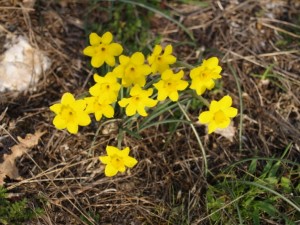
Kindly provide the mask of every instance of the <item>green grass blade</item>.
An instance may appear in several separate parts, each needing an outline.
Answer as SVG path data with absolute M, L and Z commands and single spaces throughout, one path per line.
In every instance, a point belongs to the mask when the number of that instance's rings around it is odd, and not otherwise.
M 263 189 L 277 196 L 290 205 L 296 210 L 300 212 L 300 206 L 298 205 L 294 202 L 287 198 L 283 195 L 276 191 L 270 188 L 259 183 L 246 181 L 238 180 L 233 182 L 236 182 L 247 185 L 256 187 L 262 189 Z
M 166 120 L 154 122 L 150 124 L 143 126 L 143 128 L 139 129 L 139 132 L 141 132 L 141 131 L 150 127 L 163 124 L 172 123 L 184 123 L 191 124 L 191 122 L 189 121 L 177 119 L 169 119 L 171 120 Z
M 240 83 L 237 75 L 236 72 L 231 65 L 231 64 L 228 63 L 228 66 L 232 73 L 236 82 L 237 87 L 239 96 L 240 106 L 239 112 L 240 114 L 239 132 L 239 150 L 242 151 L 242 146 L 243 140 L 242 142 L 243 128 L 243 106 L 242 93 Z
M 259 157 L 250 157 L 252 158 L 247 158 L 236 162 L 228 166 L 227 169 L 230 169 L 237 166 L 238 165 L 244 163 L 248 161 L 256 160 L 265 161 L 282 161 L 280 162 L 290 164 L 298 167 L 299 163 L 291 161 L 291 160 L 284 159 L 278 158 Z
M 202 151 L 203 159 L 204 160 L 203 163 L 203 168 L 205 177 L 207 176 L 208 168 L 207 158 L 205 150 L 200 138 L 197 131 L 196 130 L 195 125 L 194 127 L 193 123 L 190 123 L 191 128 L 195 135 L 201 151 Z M 180 109 L 184 115 L 186 119 L 186 120 L 191 122 L 191 120 L 184 109 L 180 103 L 179 101 L 178 104 L 178 105 Z
M 173 102 L 170 102 L 169 100 L 159 105 L 144 119 L 143 120 L 140 124 L 140 129 L 143 129 L 144 126 L 149 123 L 154 119 L 158 117 L 163 114 L 163 113 L 176 107 L 178 105 Z M 184 99 L 180 101 L 183 102 L 187 102 L 188 100 L 189 99 Z
M 132 131 L 127 128 L 122 128 L 122 130 L 130 135 L 135 138 L 139 140 L 142 140 L 144 138 L 136 132 Z

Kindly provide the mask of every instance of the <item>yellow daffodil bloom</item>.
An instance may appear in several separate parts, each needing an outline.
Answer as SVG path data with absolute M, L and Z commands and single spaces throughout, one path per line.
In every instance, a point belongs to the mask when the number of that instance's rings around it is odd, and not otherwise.
M 144 55 L 140 52 L 136 52 L 130 57 L 129 57 L 122 55 L 119 57 L 120 65 L 116 67 L 113 71 L 118 77 L 122 79 L 122 84 L 124 87 L 128 87 L 132 85 L 138 84 L 142 87 L 145 85 L 146 81 L 146 76 L 150 74 L 151 70 L 150 66 L 145 64 L 145 59 Z
M 204 60 L 201 66 L 195 68 L 191 70 L 190 75 L 191 79 L 192 79 L 190 87 L 190 89 L 195 90 L 198 95 L 202 95 L 205 91 L 206 89 L 211 90 L 215 85 L 214 79 L 215 80 L 221 78 L 221 77 L 220 73 L 222 69 L 218 64 L 219 61 L 217 57 L 213 57 L 206 60 Z
M 129 151 L 130 151 L 129 147 L 124 148 L 126 149 L 121 150 L 113 146 L 107 146 L 106 148 L 107 156 L 100 156 L 99 159 L 103 164 L 106 164 L 105 170 L 105 174 L 107 177 L 111 177 L 116 175 L 119 172 L 123 173 L 126 169 L 126 167 L 132 168 L 136 165 L 138 161 L 134 158 L 129 156 Z
M 118 96 L 119 91 L 121 87 L 121 86 L 118 82 L 117 78 L 112 72 L 108 72 L 104 77 L 99 76 L 98 74 L 94 74 L 94 79 L 96 83 L 96 84 L 92 86 L 89 90 L 89 92 L 92 96 L 96 96 L 99 97 L 99 101 L 102 103 L 106 103 L 110 104 L 116 101 Z
M 85 111 L 88 113 L 94 113 L 95 117 L 97 121 L 100 121 L 103 115 L 107 118 L 112 118 L 114 115 L 114 109 L 107 101 L 103 101 L 99 100 L 99 96 L 95 96 L 97 97 L 89 97 L 85 98 L 86 102 L 87 102 L 87 106 Z
M 161 80 L 153 85 L 158 91 L 158 93 L 157 100 L 162 101 L 166 99 L 168 97 L 173 101 L 178 101 L 179 96 L 178 91 L 181 91 L 187 88 L 189 82 L 182 80 L 184 73 L 182 70 L 175 74 L 173 72 L 171 69 L 167 69 L 162 73 Z
M 70 133 L 75 134 L 78 132 L 78 126 L 87 126 L 91 121 L 89 115 L 84 111 L 86 107 L 86 101 L 82 100 L 75 100 L 75 99 L 71 93 L 66 93 L 62 96 L 61 103 L 53 104 L 50 108 L 50 110 L 54 112 L 56 115 L 53 120 L 53 122 L 54 126 L 58 129 L 63 129 L 67 128 L 67 129 Z
M 120 44 L 116 43 L 111 43 L 113 39 L 113 35 L 109 32 L 105 32 L 102 37 L 99 36 L 95 33 L 91 33 L 89 36 L 90 44 L 91 46 L 86 47 L 83 51 L 84 55 L 86 55 L 92 58 L 91 61 L 91 65 L 96 68 L 97 68 L 101 67 L 104 63 L 104 62 L 110 66 L 114 66 L 115 64 L 115 56 L 119 56 L 122 52 L 123 48 Z
M 172 55 L 172 52 L 173 50 L 171 45 L 167 45 L 163 52 L 162 46 L 158 45 L 157 44 L 154 48 L 153 53 L 148 57 L 148 61 L 151 66 L 152 72 L 153 73 L 158 73 L 156 72 L 162 73 L 166 70 L 169 69 L 169 65 L 172 64 L 174 64 L 176 61 L 176 57 Z
M 230 122 L 230 118 L 232 118 L 236 116 L 238 112 L 236 108 L 232 107 L 231 108 L 232 103 L 232 99 L 229 95 L 225 96 L 220 100 L 218 101 L 213 100 L 210 105 L 209 110 L 210 111 L 205 111 L 200 114 L 198 120 L 199 118 L 199 122 L 204 124 L 208 124 L 208 132 L 209 134 L 213 132 L 217 129 L 219 128 L 223 129 L 229 126 Z
M 153 89 L 151 88 L 147 90 L 142 90 L 142 89 L 139 85 L 135 85 L 130 91 L 130 98 L 124 98 L 122 99 L 118 102 L 121 107 L 126 107 L 126 111 L 125 112 L 127 116 L 133 116 L 137 112 L 142 116 L 146 116 L 148 115 L 145 110 L 145 107 L 153 107 L 157 104 L 157 100 L 154 100 L 148 97 L 152 95 Z

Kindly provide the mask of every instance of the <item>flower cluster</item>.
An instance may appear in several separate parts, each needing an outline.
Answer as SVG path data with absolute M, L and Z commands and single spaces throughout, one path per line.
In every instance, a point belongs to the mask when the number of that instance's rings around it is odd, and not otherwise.
M 218 58 L 213 57 L 203 61 L 201 65 L 191 70 L 189 76 L 191 81 L 188 81 L 184 75 L 184 71 L 170 68 L 178 60 L 173 54 L 173 49 L 171 45 L 167 45 L 164 49 L 160 44 L 155 46 L 152 53 L 146 58 L 142 52 L 136 52 L 131 55 L 122 55 L 123 47 L 119 44 L 113 42 L 113 36 L 109 31 L 100 36 L 95 33 L 91 33 L 89 37 L 90 45 L 83 50 L 84 55 L 91 57 L 91 64 L 94 68 L 98 68 L 105 64 L 112 67 L 108 73 L 101 75 L 95 73 L 93 78 L 95 83 L 89 90 L 89 96 L 79 100 L 75 100 L 74 96 L 70 93 L 66 93 L 62 96 L 61 103 L 54 104 L 50 108 L 56 115 L 53 120 L 54 126 L 58 129 L 67 129 L 70 133 L 75 134 L 78 132 L 78 126 L 87 126 L 91 121 L 89 114 L 94 114 L 96 121 L 100 121 L 103 117 L 110 118 L 114 117 L 116 104 L 125 109 L 126 116 L 132 116 L 137 114 L 145 118 L 148 114 L 147 111 L 157 105 L 161 102 L 169 99 L 174 102 L 179 101 L 180 93 L 188 88 L 195 91 L 197 95 L 201 95 L 207 90 L 211 90 L 215 85 L 215 81 L 221 78 L 221 74 L 222 69 L 219 65 Z M 212 101 L 208 111 L 202 112 L 199 116 L 199 122 L 208 125 L 208 133 L 213 133 L 217 128 L 222 129 L 228 127 L 231 119 L 237 115 L 237 109 L 231 107 L 232 101 L 231 96 L 225 96 L 219 101 Z M 99 158 L 102 163 L 106 164 L 105 173 L 106 176 L 113 176 L 120 172 L 124 172 L 126 167 L 132 168 L 138 162 L 133 158 L 129 156 L 129 147 L 120 150 L 112 146 L 107 146 L 107 155 Z M 127 90 L 121 96 L 119 93 L 122 88 Z M 147 81 L 156 79 L 152 86 Z
M 135 166 L 136 165 L 138 161 L 134 158 L 129 156 L 129 151 L 130 151 L 129 147 L 124 148 L 126 149 L 121 150 L 113 146 L 107 146 L 106 148 L 107 156 L 100 156 L 99 159 L 103 164 L 106 164 L 105 173 L 106 176 L 110 177 L 115 175 L 119 172 L 125 172 L 126 168 L 127 167 L 131 168 Z

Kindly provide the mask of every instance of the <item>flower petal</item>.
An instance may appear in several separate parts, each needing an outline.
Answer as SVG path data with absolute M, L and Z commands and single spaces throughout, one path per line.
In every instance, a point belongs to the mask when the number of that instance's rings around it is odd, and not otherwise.
M 173 49 L 172 46 L 172 44 L 171 46 L 170 44 L 166 46 L 164 50 L 164 55 L 168 55 L 172 54 Z
M 150 66 L 145 64 L 141 66 L 143 76 L 144 75 L 149 75 L 151 72 L 152 71 Z
M 96 46 L 86 46 L 88 47 L 84 48 L 83 53 L 84 55 L 92 57 L 93 56 L 96 54 L 95 47 Z
M 131 60 L 134 64 L 139 65 L 140 65 L 144 64 L 145 60 L 145 59 L 144 55 L 140 52 L 136 52 L 131 56 Z
M 110 55 L 107 55 L 106 59 L 105 57 L 105 61 L 109 66 L 113 67 L 115 64 L 115 57 Z
M 177 91 L 174 91 L 170 93 L 169 98 L 174 102 L 178 101 L 179 96 Z
M 102 111 L 97 111 L 93 114 L 95 114 L 95 117 L 96 121 L 100 121 L 102 117 L 103 114 Z
M 145 106 L 140 104 L 141 105 L 137 105 L 139 106 L 135 108 L 137 108 L 137 112 L 142 116 L 144 116 L 144 117 L 148 115 L 146 111 L 145 110 Z
M 117 148 L 113 146 L 106 146 L 106 151 L 108 155 L 108 156 L 112 156 L 116 154 L 118 155 L 120 150 Z
M 129 98 L 122 98 L 122 99 L 118 101 L 118 103 L 121 107 L 125 107 L 129 104 L 130 100 Z
M 103 164 L 107 164 L 110 163 L 111 159 L 109 156 L 100 156 L 99 159 Z
M 210 67 L 214 67 L 218 66 L 219 61 L 217 57 L 212 57 L 206 60 L 204 60 L 203 65 L 205 62 L 206 66 Z
M 172 70 L 170 69 L 165 70 L 162 74 L 161 77 L 162 80 L 166 80 L 171 79 L 171 78 L 174 74 Z
M 62 97 L 61 102 L 63 105 L 70 105 L 74 103 L 75 102 L 75 98 L 74 97 L 71 93 L 67 92 L 68 93 L 64 93 Z
M 67 124 L 67 129 L 71 134 L 75 134 L 78 133 L 78 124 L 73 122 Z
M 129 156 L 125 158 L 124 161 L 125 166 L 129 167 L 130 168 L 134 167 L 138 162 L 135 158 Z
M 218 102 L 220 106 L 220 108 L 225 109 L 231 106 L 232 104 L 232 98 L 228 95 L 226 96 L 225 96 Z
M 104 116 L 108 118 L 112 118 L 114 115 L 114 109 L 111 105 L 107 105 L 103 107 L 103 112 Z
M 89 93 L 93 96 L 100 96 L 101 94 L 101 85 L 98 83 L 96 83 L 96 84 L 90 87 L 89 89 Z
M 77 100 L 72 104 L 72 108 L 76 111 L 82 111 L 86 108 L 87 102 L 83 99 L 79 99 L 81 100 Z
M 212 100 L 211 105 L 210 103 L 209 110 L 212 112 L 210 113 L 214 113 L 220 110 L 220 107 L 219 102 L 218 102 L 214 100 Z
M 124 148 L 122 151 L 121 149 L 120 156 L 124 158 L 128 156 L 129 154 L 130 149 L 131 148 L 128 147 Z
M 102 39 L 102 43 L 106 44 L 110 44 L 112 42 L 113 36 L 110 32 L 107 32 L 103 34 Z
M 145 101 L 145 105 L 148 107 L 154 107 L 158 102 L 159 101 L 149 98 L 148 97 Z
M 227 128 L 230 124 L 230 120 L 227 116 L 226 118 L 224 118 L 223 122 L 218 124 L 217 123 L 217 127 L 222 129 Z
M 115 56 L 119 56 L 123 51 L 123 47 L 119 44 L 117 43 L 113 43 L 109 45 L 109 50 L 108 48 L 109 53 Z
M 125 112 L 127 116 L 134 116 L 132 115 L 136 114 L 137 108 L 137 106 L 132 104 L 128 104 L 128 106 L 126 108 Z
M 216 124 L 213 120 L 212 122 L 208 124 L 208 134 L 210 134 L 216 130 L 217 128 Z
M 213 79 L 209 79 L 205 81 L 204 86 L 209 90 L 211 90 L 215 85 L 215 81 L 214 83 Z
M 126 168 L 125 165 L 120 166 L 118 167 L 118 171 L 122 173 L 125 172 Z
M 130 93 L 131 96 L 136 96 L 140 94 L 143 90 L 142 89 L 139 85 L 135 85 L 131 88 Z
M 186 89 L 188 86 L 188 82 L 183 80 L 180 80 L 178 84 L 177 89 L 181 91 Z
M 84 112 L 80 112 L 79 114 L 78 112 L 77 119 L 78 125 L 82 126 L 86 126 L 90 124 L 91 122 L 91 120 L 88 114 Z
M 59 114 L 61 110 L 62 106 L 62 104 L 58 103 L 55 104 L 51 106 L 50 105 L 50 110 L 57 114 Z
M 96 73 L 93 75 L 94 82 L 95 81 L 97 83 L 101 83 L 101 82 L 103 79 L 103 77 Z
M 237 109 L 233 107 L 230 107 L 222 111 L 225 113 L 226 117 L 227 116 L 231 118 L 236 116 L 238 112 L 238 110 Z
M 157 100 L 162 101 L 163 101 L 167 98 L 168 94 L 166 90 L 167 89 L 159 89 L 158 91 Z
M 129 63 L 130 59 L 128 56 L 122 55 L 120 57 L 119 55 L 119 60 L 121 65 L 125 65 Z
M 93 56 L 91 60 L 91 65 L 96 68 L 98 68 L 102 66 L 104 62 L 104 60 L 101 56 L 95 55 L 97 56 Z
M 172 55 L 168 55 L 167 57 L 166 55 L 164 59 L 167 64 L 174 64 L 177 60 L 177 58 L 176 57 Z
M 109 177 L 115 176 L 118 172 L 118 170 L 110 164 L 107 164 L 105 168 L 105 174 L 108 178 Z
M 210 123 L 213 118 L 213 114 L 209 111 L 205 111 L 201 113 L 198 118 L 200 123 L 204 124 L 209 123 Z
M 200 86 L 197 86 L 195 90 L 196 90 L 197 95 L 201 95 L 205 92 L 206 88 L 202 85 L 198 85 Z M 191 85 L 191 89 L 194 89 L 192 87 Z
M 99 36 L 97 36 L 99 35 L 95 33 L 91 33 L 89 36 L 90 44 L 92 45 L 96 45 L 100 43 L 101 41 L 101 37 Z
M 65 120 L 59 115 L 58 115 L 54 117 L 53 122 L 53 123 L 56 128 L 57 129 L 62 130 L 60 129 L 65 129 L 67 126 L 67 124 Z
M 159 45 L 155 45 L 153 52 L 153 55 L 159 55 L 162 51 L 162 47 Z
M 201 71 L 201 66 L 194 68 L 190 71 L 190 76 L 192 80 L 198 77 Z

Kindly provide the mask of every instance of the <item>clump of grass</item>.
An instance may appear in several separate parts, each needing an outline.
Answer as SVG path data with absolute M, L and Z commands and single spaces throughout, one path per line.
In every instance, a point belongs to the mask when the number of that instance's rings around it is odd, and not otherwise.
M 39 216 L 44 212 L 41 208 L 32 209 L 28 207 L 28 202 L 26 198 L 21 199 L 23 200 L 13 202 L 8 200 L 7 198 L 8 196 L 7 191 L 4 187 L 0 186 L 0 223 L 6 225 L 11 225 L 24 224 L 24 222 L 31 220 Z
M 299 177 L 299 165 L 287 160 L 271 158 L 251 158 L 236 163 L 218 175 L 217 183 L 209 186 L 206 194 L 207 200 L 207 207 L 209 214 L 208 218 L 210 222 L 220 224 L 252 224 L 257 225 L 263 222 L 270 222 L 278 224 L 287 224 L 292 225 L 297 224 L 297 214 L 299 217 L 300 207 L 300 199 L 297 197 L 300 193 L 300 185 L 295 182 Z M 237 174 L 241 172 L 238 168 L 246 168 L 242 173 L 241 178 Z M 258 169 L 261 165 L 262 169 Z

